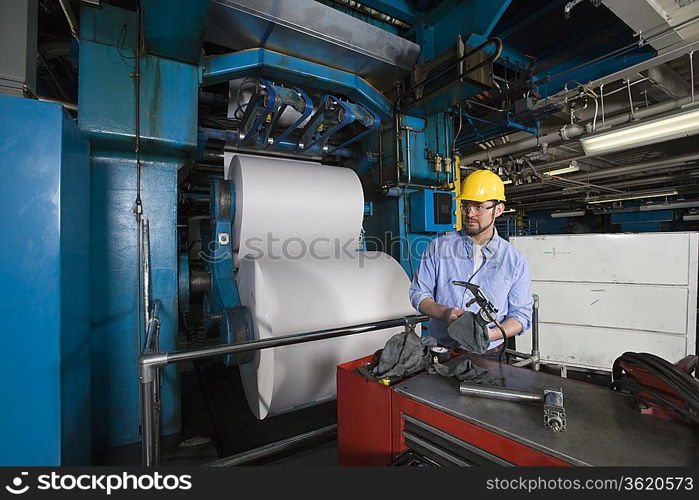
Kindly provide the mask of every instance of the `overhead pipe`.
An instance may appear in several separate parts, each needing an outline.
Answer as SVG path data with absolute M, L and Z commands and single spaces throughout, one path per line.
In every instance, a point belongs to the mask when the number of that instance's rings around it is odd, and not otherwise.
M 553 196 L 559 196 L 563 198 L 573 196 L 572 191 L 583 190 L 589 187 L 582 185 L 572 186 L 566 186 L 549 184 L 545 184 L 544 187 L 550 187 L 553 189 L 542 192 L 539 190 L 528 191 L 520 196 L 507 194 L 512 202 L 524 202 L 544 196 L 552 197 Z M 589 190 L 597 190 L 601 188 L 611 189 L 618 188 L 631 187 L 637 185 L 645 185 L 639 181 L 650 182 L 659 176 L 648 175 L 641 178 L 610 183 L 600 186 L 590 185 Z M 686 169 L 686 165 L 679 165 L 671 168 L 673 169 Z M 660 167 L 662 168 L 669 169 L 669 167 Z M 686 171 L 682 170 L 682 174 Z
M 691 172 L 697 172 L 698 170 L 694 168 L 690 170 L 683 170 L 676 175 L 658 175 L 644 176 L 630 180 L 625 180 L 606 184 L 605 186 L 613 188 L 617 187 L 620 188 L 642 186 L 648 186 L 658 184 L 664 184 L 688 180 L 692 178 L 689 174 Z
M 521 153 L 536 148 L 538 144 L 544 144 L 553 145 L 579 138 L 587 133 L 587 127 L 580 124 L 564 125 L 559 131 L 548 133 L 540 137 L 531 137 L 505 146 L 492 148 L 486 151 L 476 153 L 461 157 L 462 168 L 476 161 L 482 161 L 507 155 Z M 634 117 L 630 112 L 624 113 L 605 119 L 605 123 L 609 128 L 626 123 L 634 119 L 639 120 L 677 109 L 691 102 L 691 95 L 679 99 L 658 104 L 634 111 Z
M 684 182 L 692 180 L 699 172 L 698 168 L 687 171 L 682 171 L 688 175 L 672 176 L 673 175 L 656 176 L 650 176 L 632 180 L 633 181 L 621 181 L 617 183 L 608 184 L 604 187 L 617 188 L 644 187 L 674 183 L 681 188 Z M 584 189 L 582 186 L 572 186 L 559 191 L 547 191 L 543 193 L 531 194 L 521 197 L 513 198 L 512 201 L 525 206 L 536 204 L 538 199 L 546 198 L 547 202 L 558 204 L 572 201 L 582 198 L 579 193 L 573 192 Z M 523 208 L 518 205 L 517 208 Z M 629 194 L 633 194 L 632 190 Z
M 694 153 L 685 155 L 658 160 L 614 167 L 606 168 L 593 172 L 585 172 L 566 176 L 565 179 L 577 181 L 591 181 L 621 175 L 638 172 L 679 167 L 685 167 L 688 163 L 699 161 L 699 153 Z M 526 192 L 540 189 L 541 184 L 535 183 L 511 188 L 508 192 L 514 195 Z

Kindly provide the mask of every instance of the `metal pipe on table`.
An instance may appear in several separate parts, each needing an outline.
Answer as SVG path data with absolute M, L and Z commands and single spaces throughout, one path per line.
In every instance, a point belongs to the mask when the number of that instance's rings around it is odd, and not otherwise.
M 290 345 L 351 335 L 401 326 L 411 328 L 416 324 L 430 319 L 425 315 L 412 315 L 394 319 L 372 322 L 341 328 L 336 328 L 272 338 L 254 340 L 186 351 L 164 352 L 145 352 L 139 357 L 138 364 L 141 389 L 141 397 L 143 404 L 141 408 L 141 419 L 143 423 L 142 436 L 142 457 L 144 466 L 155 466 L 158 459 L 154 450 L 155 440 L 155 432 L 153 414 L 153 385 L 156 380 L 157 371 L 168 364 L 269 348 Z
M 542 393 L 536 393 L 496 386 L 486 386 L 474 384 L 465 381 L 460 383 L 459 390 L 462 395 L 509 401 L 529 403 L 538 403 L 544 405 L 544 427 L 554 432 L 562 432 L 566 430 L 566 413 L 563 403 L 563 389 L 545 388 Z
M 540 393 L 535 393 L 501 387 L 491 387 L 483 385 L 479 385 L 462 382 L 459 387 L 459 391 L 463 395 L 510 401 L 534 403 L 543 403 L 545 397 Z

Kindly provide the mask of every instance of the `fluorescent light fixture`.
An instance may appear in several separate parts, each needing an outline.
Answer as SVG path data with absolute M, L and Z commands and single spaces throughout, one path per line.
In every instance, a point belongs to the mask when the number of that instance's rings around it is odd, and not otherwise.
M 514 213 L 515 211 L 515 209 L 506 209 L 508 210 L 504 210 L 503 213 L 504 214 L 510 213 Z
M 580 142 L 587 156 L 627 149 L 694 135 L 699 133 L 699 108 L 694 107 L 690 109 L 663 117 L 645 121 L 599 134 L 581 138 Z
M 503 184 L 511 184 L 513 181 L 511 179 L 507 179 L 503 181 Z
M 672 189 L 671 190 L 649 191 L 638 191 L 633 193 L 602 196 L 591 198 L 587 198 L 585 201 L 590 204 L 614 202 L 617 201 L 623 201 L 659 197 L 671 196 L 679 194 L 676 190 Z
M 584 216 L 586 212 L 584 211 L 586 210 L 576 210 L 578 211 L 559 212 L 555 212 L 551 213 L 551 218 L 556 218 L 573 217 Z
M 579 167 L 575 163 L 571 163 L 569 166 L 554 170 L 546 172 L 543 172 L 543 175 L 551 176 L 569 173 L 575 172 L 579 171 Z
M 674 202 L 657 204 L 651 203 L 639 207 L 639 211 L 651 211 L 668 209 L 689 208 L 699 207 L 699 201 L 681 201 L 679 202 Z

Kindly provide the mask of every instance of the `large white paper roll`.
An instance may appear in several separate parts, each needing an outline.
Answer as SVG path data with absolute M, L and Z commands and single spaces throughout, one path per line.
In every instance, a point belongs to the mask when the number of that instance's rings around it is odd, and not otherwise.
M 414 313 L 408 298 L 409 278 L 399 264 L 388 255 L 380 252 L 365 252 L 334 259 L 316 259 L 309 256 L 303 259 L 274 261 L 267 258 L 254 259 L 249 256 L 241 261 L 238 274 L 238 285 L 242 303 L 251 309 L 257 338 L 267 338 L 396 318 Z M 392 335 L 403 330 L 399 327 L 390 329 L 258 351 L 253 362 L 241 367 L 244 389 L 250 408 L 259 419 L 330 399 L 336 395 L 335 373 L 337 365 L 372 353 L 381 348 Z
M 244 155 L 234 155 L 226 172 L 226 178 L 235 181 L 235 213 L 233 247 L 235 267 L 245 255 L 264 256 L 274 259 L 296 259 L 307 255 L 339 257 L 343 253 L 357 249 L 362 225 L 364 202 L 362 188 L 356 173 L 349 169 L 322 165 L 311 162 Z

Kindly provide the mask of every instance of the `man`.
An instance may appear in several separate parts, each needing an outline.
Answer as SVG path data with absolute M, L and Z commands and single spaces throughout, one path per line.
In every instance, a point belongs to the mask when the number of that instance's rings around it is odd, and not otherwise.
M 410 297 L 413 307 L 420 312 L 431 317 L 428 328 L 430 334 L 442 345 L 454 348 L 459 346 L 447 333 L 447 326 L 467 311 L 476 312 L 480 309 L 476 303 L 465 306 L 473 297 L 466 288 L 452 284 L 453 281 L 466 281 L 480 286 L 484 294 L 498 310 L 498 318 L 508 338 L 530 329 L 533 302 L 529 268 L 525 256 L 507 241 L 499 237 L 494 226 L 495 219 L 503 213 L 505 199 L 503 182 L 496 174 L 487 170 L 481 170 L 471 173 L 464 181 L 459 198 L 463 230 L 434 239 L 426 248 L 410 288 Z M 504 346 L 503 332 L 492 323 L 487 326 L 490 343 L 483 356 L 495 360 Z

